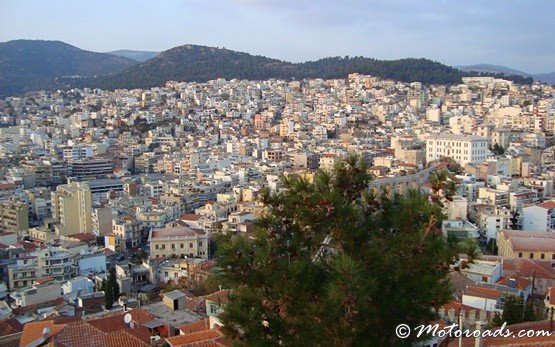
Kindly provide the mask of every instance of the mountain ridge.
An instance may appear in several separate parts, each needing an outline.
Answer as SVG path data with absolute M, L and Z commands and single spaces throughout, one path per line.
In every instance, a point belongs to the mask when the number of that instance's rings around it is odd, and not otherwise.
M 542 81 L 540 82 L 555 84 L 555 72 L 540 73 L 536 74 L 532 74 L 518 70 L 505 66 L 500 65 L 488 64 L 480 63 L 482 64 L 463 65 L 454 67 L 462 71 L 467 72 L 497 73 L 501 73 L 507 75 L 515 75 L 525 77 L 532 77 L 536 81 Z
M 119 72 L 136 64 L 136 62 L 125 58 L 112 55 L 84 50 L 61 41 L 37 40 L 13 40 L 0 43 L 0 96 L 16 95 L 40 89 L 50 89 L 63 86 L 56 79 L 60 77 L 72 75 L 87 76 L 104 75 Z
M 105 52 L 105 53 L 118 56 L 123 57 L 134 60 L 138 62 L 143 62 L 145 61 L 153 58 L 161 52 L 150 51 L 132 50 L 121 49 L 119 50 L 112 51 L 108 52 Z
M 61 41 L 35 40 L 15 40 L 0 43 L 0 97 L 17 95 L 36 90 L 69 87 L 94 87 L 106 89 L 126 88 L 146 88 L 163 85 L 168 80 L 204 82 L 215 78 L 261 80 L 271 78 L 292 79 L 315 78 L 344 78 L 350 73 L 360 73 L 405 82 L 418 81 L 427 84 L 449 84 L 460 83 L 462 77 L 472 75 L 491 75 L 497 77 L 505 77 L 519 83 L 532 83 L 532 78 L 517 76 L 508 76 L 484 73 L 468 73 L 432 60 L 421 58 L 406 58 L 394 60 L 381 60 L 359 56 L 351 57 L 330 57 L 298 63 L 294 63 L 267 57 L 221 48 L 188 44 L 174 47 L 159 53 L 152 58 L 141 62 L 109 53 L 99 53 L 84 50 Z M 149 51 L 115 50 L 117 54 L 142 54 Z

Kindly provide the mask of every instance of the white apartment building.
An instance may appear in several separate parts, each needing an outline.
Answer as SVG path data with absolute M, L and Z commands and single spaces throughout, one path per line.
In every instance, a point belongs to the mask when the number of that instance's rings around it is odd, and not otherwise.
M 429 136 L 426 141 L 426 163 L 445 157 L 449 157 L 456 161 L 459 165 L 464 166 L 467 164 L 479 164 L 486 160 L 489 154 L 488 146 L 490 141 L 486 138 L 474 135 L 458 134 L 440 134 Z
M 523 229 L 525 230 L 546 232 L 555 230 L 555 201 L 551 200 L 535 206 L 528 206 L 523 208 Z

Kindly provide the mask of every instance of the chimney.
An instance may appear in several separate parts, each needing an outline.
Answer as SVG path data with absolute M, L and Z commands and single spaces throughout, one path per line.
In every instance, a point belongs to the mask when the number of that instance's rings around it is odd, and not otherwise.
M 481 321 L 476 321 L 476 331 L 478 331 L 480 332 L 476 338 L 475 336 L 475 347 L 484 347 L 484 345 L 482 335 L 482 330 L 485 325 L 485 322 Z

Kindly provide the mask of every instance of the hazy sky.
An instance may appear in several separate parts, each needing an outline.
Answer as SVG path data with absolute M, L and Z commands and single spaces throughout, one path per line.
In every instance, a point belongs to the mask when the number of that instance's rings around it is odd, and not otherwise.
M 125 49 L 158 51 L 188 43 L 222 47 L 292 61 L 306 61 L 328 56 L 360 55 L 384 59 L 411 57 L 425 57 L 450 65 L 485 63 L 504 65 L 532 73 L 555 71 L 555 1 L 549 0 L 293 0 L 164 0 L 157 1 L 129 0 L 93 0 L 89 1 L 67 0 L 0 0 L 0 42 L 21 38 L 61 40 L 87 50 L 102 51 Z

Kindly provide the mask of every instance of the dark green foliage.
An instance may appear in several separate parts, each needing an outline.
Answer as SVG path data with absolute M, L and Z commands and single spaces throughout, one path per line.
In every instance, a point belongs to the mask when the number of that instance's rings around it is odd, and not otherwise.
M 502 147 L 497 143 L 495 143 L 493 147 L 491 149 L 492 152 L 497 155 L 503 155 L 505 151 L 503 147 Z
M 463 76 L 478 75 L 462 72 L 456 69 L 431 60 L 411 58 L 387 61 L 361 57 L 332 57 L 301 63 L 292 63 L 246 53 L 210 47 L 191 45 L 184 45 L 162 52 L 156 57 L 148 61 L 137 65 L 121 73 L 110 76 L 80 81 L 76 81 L 78 85 L 89 86 L 95 86 L 106 89 L 123 88 L 145 88 L 162 85 L 167 81 L 191 81 L 202 82 L 216 78 L 260 80 L 272 78 L 294 79 L 313 78 L 344 78 L 350 73 L 361 73 L 383 78 L 409 82 L 417 81 L 428 84 L 447 84 L 460 83 Z
M 0 97 L 9 96 L 42 89 L 54 89 L 66 87 L 98 87 L 106 89 L 123 88 L 145 88 L 162 85 L 169 80 L 202 82 L 218 78 L 260 80 L 272 78 L 294 79 L 313 78 L 344 78 L 350 73 L 361 73 L 383 78 L 409 82 L 417 81 L 428 84 L 447 84 L 460 83 L 463 76 L 493 76 L 512 80 L 518 83 L 532 83 L 532 79 L 519 76 L 510 76 L 473 72 L 464 72 L 431 60 L 411 58 L 386 61 L 361 57 L 333 57 L 302 63 L 292 63 L 225 49 L 192 45 L 179 46 L 160 53 L 155 57 L 142 63 L 112 54 L 86 51 L 59 41 L 22 40 L 0 43 Z
M 234 290 L 221 318 L 227 335 L 239 340 L 243 345 L 328 346 L 370 345 L 385 346 L 406 343 L 395 336 L 395 327 L 401 323 L 416 326 L 434 319 L 432 308 L 436 308 L 450 299 L 452 291 L 446 277 L 455 252 L 437 230 L 436 223 L 443 219 L 440 208 L 415 190 L 389 200 L 385 195 L 378 197 L 367 189 L 370 177 L 363 162 L 353 157 L 339 163 L 332 174 L 317 172 L 313 183 L 296 176 L 284 178 L 286 190 L 276 194 L 264 193 L 262 199 L 268 212 L 255 223 L 256 238 L 252 239 L 239 235 L 227 235 L 218 240 L 218 263 L 220 284 Z
M 102 283 L 102 289 L 105 294 L 105 308 L 109 310 L 112 308 L 114 302 L 119 298 L 120 294 L 120 290 L 119 285 L 117 281 L 117 277 L 115 267 L 111 266 L 107 280 Z
M 148 258 L 148 255 L 145 250 L 141 249 L 139 251 L 132 255 L 132 256 L 130 260 L 133 263 L 138 265 L 142 264 L 142 262 Z
M 59 41 L 29 40 L 16 40 L 0 43 L 0 98 L 36 90 L 60 88 L 64 86 L 60 81 L 55 79 L 59 77 L 72 75 L 89 76 L 101 75 L 119 72 L 136 64 L 133 60 L 108 54 L 86 51 Z
M 432 189 L 433 194 L 432 198 L 435 202 L 439 203 L 440 197 L 442 196 L 446 198 L 447 200 L 452 201 L 453 196 L 456 194 L 456 183 L 452 180 L 448 171 L 443 170 L 441 171 L 431 173 L 428 179 Z
M 529 321 L 533 321 L 537 319 L 533 311 L 533 306 L 525 303 L 523 298 L 518 296 L 505 294 L 504 297 L 504 304 L 503 313 L 501 319 L 501 323 L 505 322 L 509 325 Z

